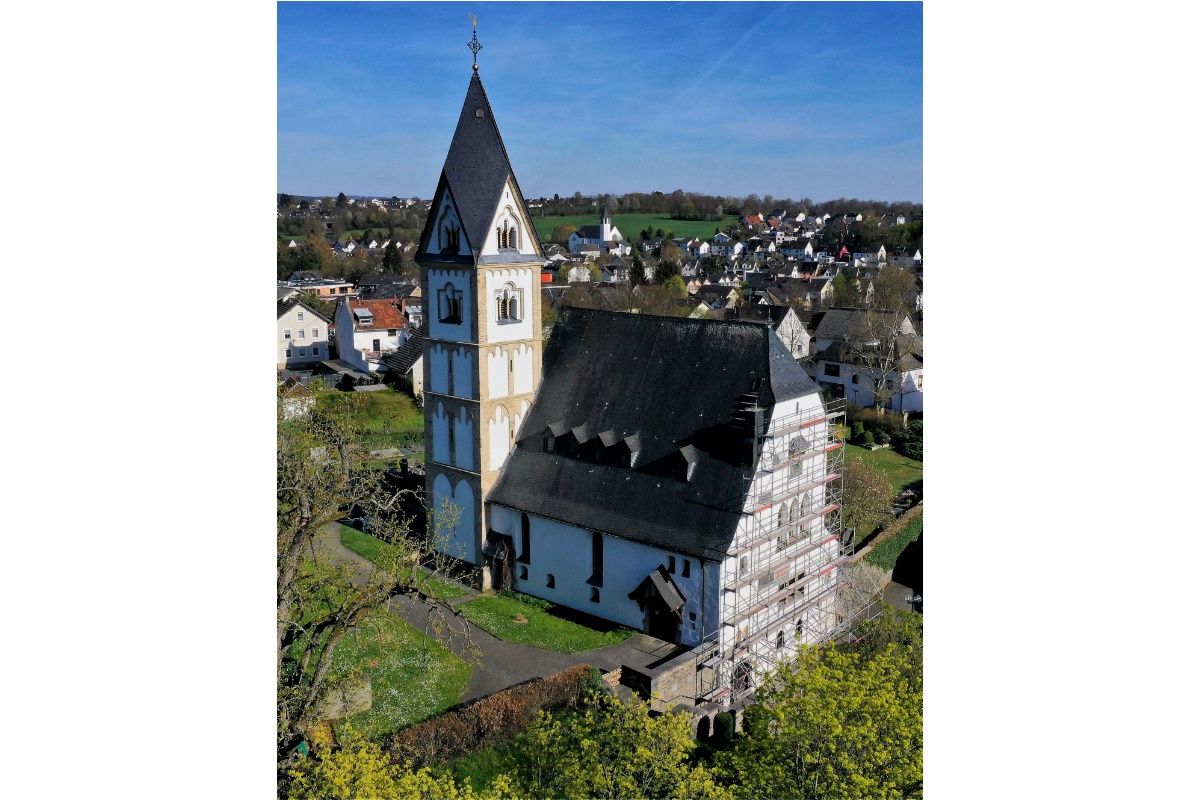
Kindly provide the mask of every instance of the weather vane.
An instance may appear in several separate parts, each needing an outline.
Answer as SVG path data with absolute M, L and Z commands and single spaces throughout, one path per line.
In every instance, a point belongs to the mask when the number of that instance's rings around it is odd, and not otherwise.
M 477 56 L 478 52 L 482 49 L 482 45 L 478 41 L 476 34 L 477 19 L 473 13 L 469 14 L 473 28 L 473 33 L 472 40 L 467 44 L 473 55 L 473 70 L 478 72 Z

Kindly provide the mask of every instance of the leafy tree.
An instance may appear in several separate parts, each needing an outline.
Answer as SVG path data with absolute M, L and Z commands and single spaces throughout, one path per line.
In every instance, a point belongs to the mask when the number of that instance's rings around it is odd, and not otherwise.
M 517 741 L 525 757 L 521 779 L 526 796 L 549 797 L 624 798 L 708 797 L 714 800 L 731 795 L 716 784 L 708 770 L 700 768 L 695 775 L 688 765 L 689 753 L 695 747 L 687 714 L 668 713 L 652 718 L 648 701 L 625 704 L 611 696 L 598 694 L 591 697 L 581 713 L 557 719 L 542 711 L 538 722 Z
M 555 227 L 552 232 L 551 241 L 563 246 L 567 245 L 572 234 L 578 230 L 577 226 L 569 224 L 564 224 Z
M 391 764 L 389 756 L 378 746 L 347 725 L 337 747 L 318 746 L 311 757 L 303 758 L 291 772 L 287 800 L 482 800 L 517 800 L 512 781 L 507 775 L 498 775 L 483 792 L 476 793 L 469 784 L 458 785 L 451 775 L 434 776 L 428 767 L 417 770 Z
M 663 285 L 665 291 L 678 298 L 683 298 L 688 296 L 687 286 L 680 275 L 671 275 Z
M 843 473 L 843 489 L 842 520 L 845 527 L 855 529 L 859 541 L 892 518 L 891 509 L 893 494 L 891 486 L 884 472 L 860 459 L 846 457 Z
M 829 307 L 857 307 L 860 303 L 860 295 L 856 280 L 848 270 L 843 270 L 832 280 L 832 295 L 829 301 Z
M 340 191 L 336 199 L 335 206 L 339 208 L 344 208 L 348 206 L 347 198 L 345 194 Z
M 383 272 L 389 274 L 397 274 L 403 272 L 403 256 L 401 248 L 398 242 L 394 239 L 394 234 L 389 235 L 390 242 L 384 249 L 381 264 Z
M 631 286 L 639 286 L 645 284 L 645 262 L 639 249 L 634 248 L 631 257 L 631 267 L 629 273 L 629 281 Z
M 733 786 L 737 798 L 905 798 L 921 796 L 923 751 L 921 671 L 913 668 L 913 652 L 901 644 L 889 643 L 878 652 L 840 652 L 831 647 L 803 650 L 794 661 L 783 664 L 764 683 L 757 696 L 758 703 L 745 711 L 744 736 L 738 739 L 732 751 L 717 754 L 718 774 Z

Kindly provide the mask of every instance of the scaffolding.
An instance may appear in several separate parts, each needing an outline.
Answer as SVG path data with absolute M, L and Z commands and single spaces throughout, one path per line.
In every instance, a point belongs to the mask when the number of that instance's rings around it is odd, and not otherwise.
M 856 580 L 865 597 L 848 597 L 838 569 L 850 558 L 851 542 L 841 527 L 842 478 L 844 463 L 844 400 L 774 417 L 761 436 L 757 470 L 746 478 L 743 522 L 722 568 L 721 621 L 696 650 L 696 702 L 728 703 L 740 700 L 753 691 L 756 675 L 783 659 L 794 656 L 800 646 L 826 642 L 863 618 L 882 589 Z M 746 408 L 748 414 L 762 409 Z

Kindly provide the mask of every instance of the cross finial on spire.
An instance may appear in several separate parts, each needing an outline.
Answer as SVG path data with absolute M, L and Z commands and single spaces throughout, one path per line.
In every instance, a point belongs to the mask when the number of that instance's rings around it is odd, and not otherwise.
M 477 21 L 474 14 L 469 14 L 473 28 L 473 33 L 472 40 L 467 44 L 473 55 L 473 70 L 478 72 L 477 56 L 478 52 L 482 49 L 482 45 L 478 41 L 476 34 Z

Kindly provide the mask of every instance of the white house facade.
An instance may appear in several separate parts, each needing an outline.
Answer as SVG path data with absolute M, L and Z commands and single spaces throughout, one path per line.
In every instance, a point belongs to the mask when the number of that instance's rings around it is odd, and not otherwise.
M 293 299 L 277 305 L 277 367 L 291 369 L 310 368 L 322 360 L 329 358 L 329 320 L 299 300 Z
M 408 321 L 395 302 L 389 299 L 369 300 L 346 299 L 339 303 L 336 314 L 336 335 L 339 358 L 362 372 L 377 372 L 386 368 L 385 360 L 404 343 L 408 334 Z

